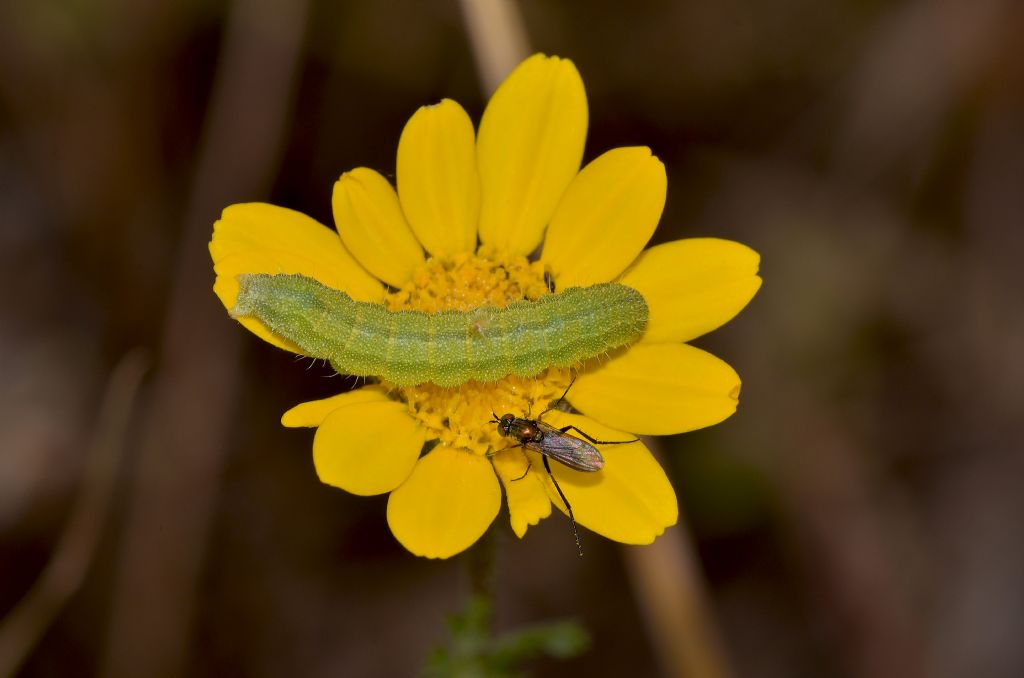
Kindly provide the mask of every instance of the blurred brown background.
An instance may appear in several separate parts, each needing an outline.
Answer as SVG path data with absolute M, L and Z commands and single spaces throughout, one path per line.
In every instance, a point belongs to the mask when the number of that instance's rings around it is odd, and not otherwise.
M 739 412 L 720 427 L 664 440 L 664 454 L 695 549 L 712 613 L 736 676 L 915 676 L 1000 678 L 1024 675 L 1024 469 L 1020 424 L 1024 407 L 1024 308 L 1020 270 L 1024 246 L 1024 5 L 1017 0 L 758 0 L 557 3 L 529 0 L 521 5 L 532 49 L 574 59 L 586 83 L 591 113 L 587 160 L 616 145 L 649 145 L 668 167 L 669 197 L 656 241 L 707 235 L 738 239 L 761 252 L 764 288 L 737 320 L 698 343 L 728 360 L 745 380 Z M 104 431 L 101 401 L 115 367 L 134 346 L 147 348 L 151 367 L 133 408 L 112 406 L 129 420 L 106 521 L 94 527 L 96 553 L 77 593 L 47 622 L 18 676 L 386 676 L 415 674 L 466 593 L 461 563 L 413 558 L 392 539 L 385 523 L 386 497 L 357 498 L 319 484 L 311 463 L 310 433 L 280 428 L 278 416 L 294 403 L 335 393 L 346 383 L 264 344 L 235 327 L 215 300 L 205 244 L 221 208 L 233 202 L 269 200 L 331 223 L 330 187 L 341 172 L 362 164 L 392 175 L 399 132 L 418 105 L 454 97 L 478 120 L 485 101 L 457 2 L 337 3 L 6 0 L 0 14 L 0 615 L 12 611 L 50 561 L 92 466 L 92 441 Z M 620 546 L 586 533 L 582 562 L 560 515 L 515 540 L 500 514 L 498 629 L 574 616 L 593 634 L 592 650 L 570 662 L 538 661 L 534 675 L 645 676 L 665 672 Z M 70 549 L 88 562 L 88 539 Z

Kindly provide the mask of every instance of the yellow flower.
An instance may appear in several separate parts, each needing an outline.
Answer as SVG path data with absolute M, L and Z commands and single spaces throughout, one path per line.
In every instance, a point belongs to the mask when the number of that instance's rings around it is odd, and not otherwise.
M 614 148 L 580 169 L 588 121 L 583 82 L 569 60 L 535 54 L 518 66 L 490 99 L 476 135 L 467 113 L 451 99 L 417 110 L 402 132 L 397 155 L 397 192 L 380 173 L 362 167 L 343 174 L 333 189 L 333 210 L 338 233 L 299 213 L 263 203 L 228 206 L 215 226 L 210 249 L 217 277 L 214 290 L 229 311 L 235 306 L 239 273 L 300 273 L 362 300 L 421 310 L 466 309 L 548 294 L 547 274 L 558 289 L 615 280 L 639 289 L 649 305 L 648 329 L 634 346 L 583 364 L 566 399 L 579 414 L 550 411 L 543 420 L 558 427 L 572 424 L 597 439 L 616 440 L 689 431 L 718 423 L 734 413 L 741 384 L 738 375 L 717 357 L 684 343 L 724 324 L 746 305 L 760 286 L 758 254 L 738 243 L 710 238 L 679 240 L 642 251 L 657 225 L 666 198 L 664 165 L 645 147 Z M 445 558 L 472 546 L 499 514 L 503 486 L 513 531 L 520 537 L 555 507 L 565 509 L 538 456 L 499 436 L 491 412 L 537 417 L 569 385 L 569 370 L 549 369 L 530 379 L 507 377 L 495 383 L 470 382 L 459 387 L 372 385 L 327 399 L 300 404 L 281 417 L 285 427 L 318 427 L 313 444 L 314 467 L 323 482 L 363 496 L 390 492 L 387 515 L 394 536 L 413 554 Z M 585 474 L 554 462 L 551 467 L 580 524 L 611 539 L 630 544 L 647 544 L 678 520 L 676 496 L 661 467 L 642 443 L 604 448 L 604 470 Z M 260 338 L 296 353 L 299 349 L 248 316 L 238 320 Z M 540 259 L 527 258 L 543 243 Z

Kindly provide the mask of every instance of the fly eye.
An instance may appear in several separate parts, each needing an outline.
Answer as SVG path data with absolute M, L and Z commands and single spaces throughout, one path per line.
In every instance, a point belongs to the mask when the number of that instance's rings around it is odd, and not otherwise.
M 498 422 L 498 430 L 499 434 L 505 436 L 509 433 L 514 417 L 512 414 L 504 414 Z

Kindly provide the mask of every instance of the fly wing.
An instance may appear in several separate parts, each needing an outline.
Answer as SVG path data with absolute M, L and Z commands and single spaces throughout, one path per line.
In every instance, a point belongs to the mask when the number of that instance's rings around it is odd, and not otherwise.
M 563 432 L 546 423 L 538 421 L 537 425 L 543 433 L 542 440 L 529 443 L 529 447 L 550 457 L 573 469 L 586 472 L 598 471 L 604 467 L 604 459 L 594 445 L 586 441 Z

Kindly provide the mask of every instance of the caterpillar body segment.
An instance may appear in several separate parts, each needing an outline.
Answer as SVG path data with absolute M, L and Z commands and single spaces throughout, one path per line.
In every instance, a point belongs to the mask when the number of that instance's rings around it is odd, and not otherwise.
M 605 283 L 585 288 L 571 288 L 533 300 L 514 301 L 504 308 L 487 306 L 467 311 L 446 311 L 432 314 L 413 310 L 390 311 L 380 304 L 356 301 L 344 293 L 303 275 L 245 274 L 238 276 L 240 288 L 232 316 L 254 316 L 276 334 L 299 346 L 306 355 L 329 360 L 338 373 L 379 377 L 401 386 L 430 382 L 449 388 L 472 380 L 491 382 L 508 375 L 532 376 L 549 367 L 568 367 L 639 339 L 646 326 L 649 311 L 642 295 L 631 287 L 616 283 Z

